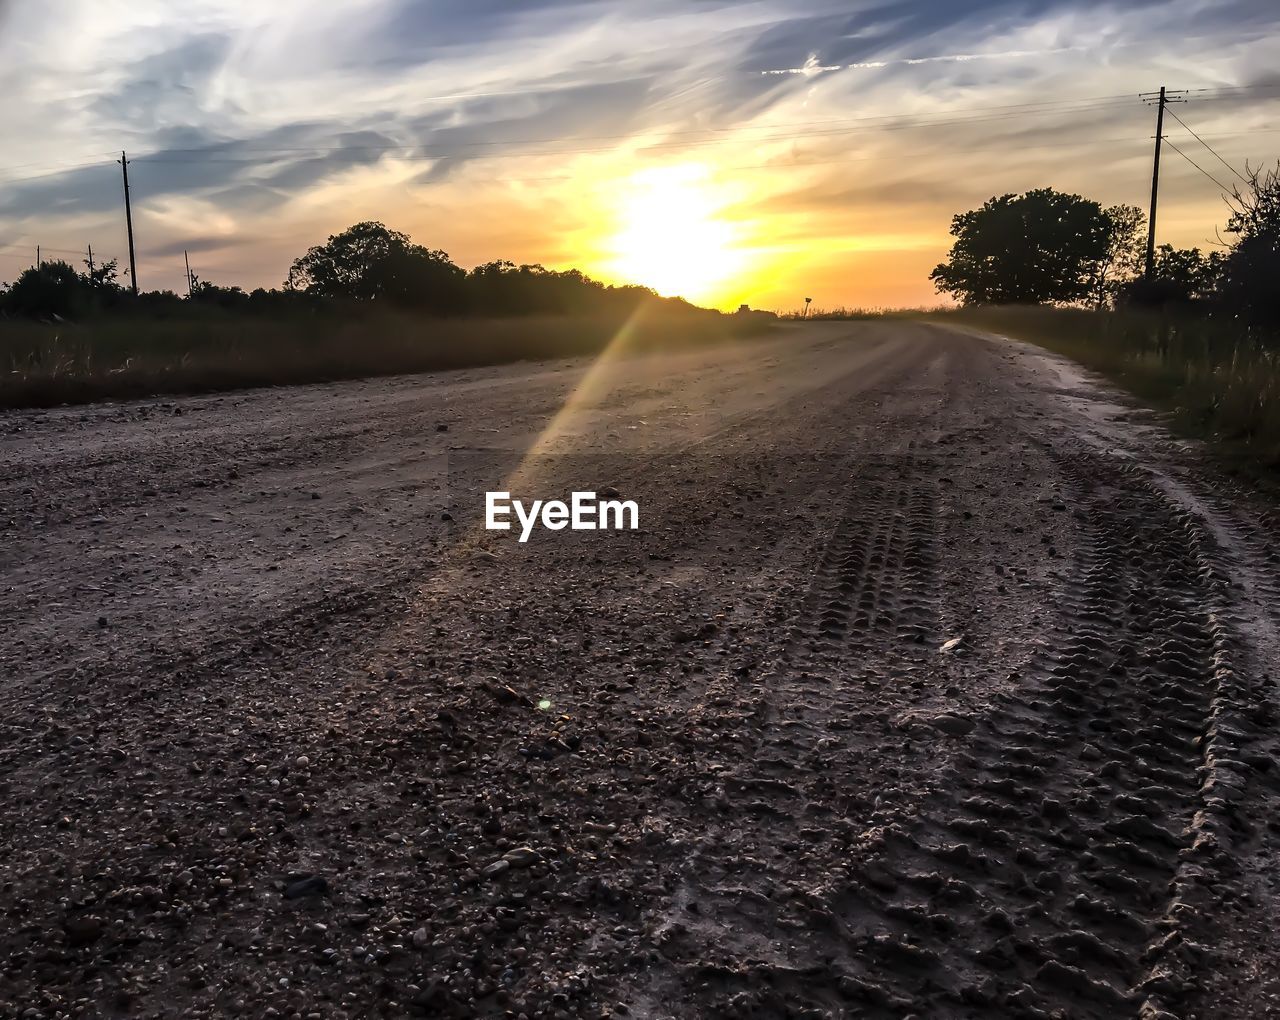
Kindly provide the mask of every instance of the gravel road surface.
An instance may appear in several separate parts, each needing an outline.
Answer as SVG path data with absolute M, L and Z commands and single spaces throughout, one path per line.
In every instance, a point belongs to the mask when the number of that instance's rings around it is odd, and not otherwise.
M 1280 569 L 1275 512 L 1142 412 L 1060 360 L 1011 341 L 920 324 L 889 322 L 800 326 L 763 341 L 661 357 L 570 361 L 259 392 L 0 415 L 0 1017 L 1145 1018 L 1280 1017 L 1280 791 L 1275 674 L 1280 658 Z M 641 508 L 637 532 L 485 532 L 482 494 L 502 480 L 516 498 L 563 498 L 577 487 L 617 492 Z

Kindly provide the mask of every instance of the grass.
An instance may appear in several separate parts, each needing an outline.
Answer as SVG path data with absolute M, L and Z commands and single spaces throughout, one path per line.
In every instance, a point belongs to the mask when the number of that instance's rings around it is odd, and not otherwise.
M 927 309 L 901 309 L 877 307 L 858 307 L 836 306 L 829 308 L 815 306 L 786 313 L 780 317 L 788 320 L 801 321 L 854 321 L 893 318 L 915 317 L 933 310 Z
M 1280 338 L 1268 338 L 1233 321 L 1179 313 L 1006 307 L 959 309 L 929 313 L 931 321 L 957 323 L 1026 340 L 1063 355 L 1103 375 L 1153 407 L 1169 412 L 1171 422 L 1184 434 L 1215 441 L 1222 449 L 1270 468 L 1280 467 Z
M 629 319 L 619 314 L 493 319 L 432 319 L 394 314 L 267 317 L 227 314 L 194 318 L 100 318 L 80 324 L 45 324 L 12 320 L 0 321 L 0 407 L 43 407 L 103 400 L 330 381 L 586 355 L 601 351 L 628 325 L 626 350 L 639 352 L 729 342 L 770 331 L 773 319 L 760 315 L 733 316 L 657 302 L 643 306 Z

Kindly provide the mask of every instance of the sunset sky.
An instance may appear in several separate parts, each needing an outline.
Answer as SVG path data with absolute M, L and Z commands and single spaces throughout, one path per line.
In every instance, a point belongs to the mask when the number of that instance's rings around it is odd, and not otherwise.
M 977 0 L 893 3 L 871 0 L 328 0 L 215 0 L 186 4 L 145 0 L 0 0 L 0 280 L 10 280 L 34 259 L 35 245 L 70 261 L 90 242 L 98 255 L 127 261 L 118 150 L 130 151 L 141 287 L 182 289 L 184 248 L 201 278 L 223 284 L 279 286 L 294 256 L 354 222 L 377 218 L 468 266 L 501 257 L 646 284 L 706 304 L 791 309 L 811 295 L 817 305 L 901 306 L 939 303 L 927 274 L 946 252 L 950 217 L 999 193 L 1050 185 L 1111 203 L 1148 203 L 1154 114 L 1136 95 L 1163 85 L 1195 91 L 1174 111 L 1235 168 L 1280 156 L 1280 8 L 1274 0 L 1166 0 L 1119 3 Z M 1225 219 L 1219 185 L 1234 182 L 1231 169 L 1173 120 L 1166 135 L 1205 171 L 1168 151 L 1159 240 L 1204 246 Z

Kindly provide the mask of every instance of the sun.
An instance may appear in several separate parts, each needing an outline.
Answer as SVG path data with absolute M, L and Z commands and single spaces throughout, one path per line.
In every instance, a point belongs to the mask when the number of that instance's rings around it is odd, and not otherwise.
M 618 279 L 648 286 L 665 296 L 679 296 L 698 303 L 712 303 L 724 294 L 726 287 L 738 280 L 749 258 L 738 246 L 738 232 L 735 225 L 717 217 L 725 203 L 724 193 L 710 186 L 708 169 L 698 166 L 682 166 L 640 172 L 632 176 L 620 189 L 616 201 L 618 229 L 608 243 L 610 254 L 608 268 Z

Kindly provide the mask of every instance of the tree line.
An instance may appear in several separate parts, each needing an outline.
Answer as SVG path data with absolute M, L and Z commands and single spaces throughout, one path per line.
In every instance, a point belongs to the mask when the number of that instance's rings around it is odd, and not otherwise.
M 187 314 L 205 309 L 273 313 L 322 308 L 364 309 L 387 307 L 437 316 L 569 314 L 627 311 L 643 300 L 656 298 L 655 292 L 642 286 L 609 286 L 576 270 L 559 271 L 500 259 L 465 271 L 444 252 L 416 244 L 409 236 L 377 222 L 361 222 L 329 238 L 294 261 L 282 288 L 245 290 L 235 286 L 221 286 L 194 278 L 189 296 L 161 290 L 137 295 L 121 284 L 118 264 L 114 261 L 78 269 L 65 261 L 48 261 L 24 271 L 10 286 L 0 291 L 0 316 L 73 319 L 119 313 Z
M 1047 304 L 1101 308 L 1127 305 L 1196 307 L 1210 313 L 1225 313 L 1256 326 L 1280 327 L 1280 187 L 1280 166 L 1266 171 L 1245 168 L 1244 182 L 1228 199 L 1230 210 L 1224 231 L 1229 239 L 1212 251 L 1163 245 L 1156 248 L 1150 274 L 1146 267 L 1147 219 L 1139 208 L 1123 205 L 1106 208 L 1096 201 L 1048 188 L 990 198 L 981 208 L 954 216 L 950 232 L 955 239 L 947 259 L 930 274 L 938 290 L 968 305 Z

